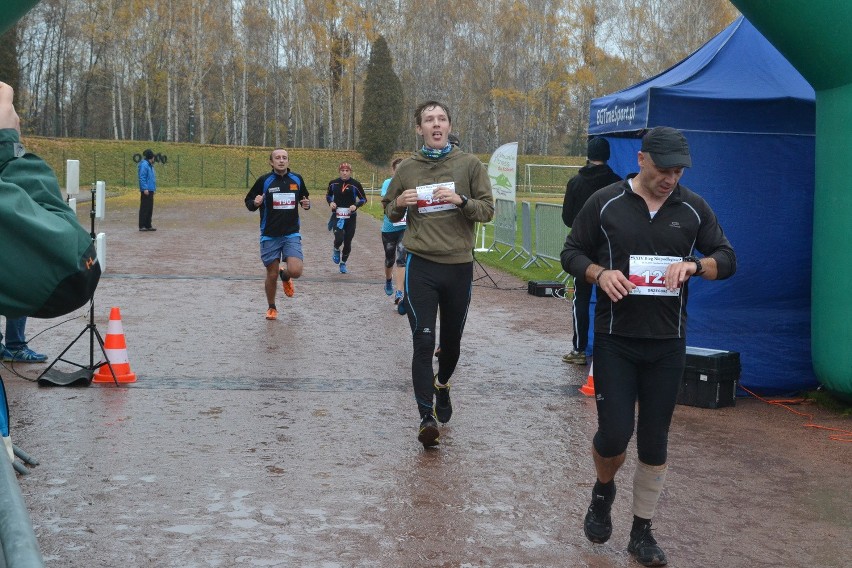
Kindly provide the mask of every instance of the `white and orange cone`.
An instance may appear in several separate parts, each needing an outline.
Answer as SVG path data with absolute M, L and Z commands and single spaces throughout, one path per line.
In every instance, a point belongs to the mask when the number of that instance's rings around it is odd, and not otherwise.
M 118 307 L 112 307 L 103 348 L 110 363 L 101 365 L 93 377 L 93 382 L 97 383 L 108 382 L 131 383 L 136 381 L 136 375 L 130 369 L 126 343 L 121 320 L 120 312 Z M 113 378 L 113 371 L 116 377 Z
M 586 383 L 579 389 L 581 393 L 587 396 L 594 396 L 595 392 L 594 388 L 593 371 L 593 361 L 590 365 L 590 368 Z

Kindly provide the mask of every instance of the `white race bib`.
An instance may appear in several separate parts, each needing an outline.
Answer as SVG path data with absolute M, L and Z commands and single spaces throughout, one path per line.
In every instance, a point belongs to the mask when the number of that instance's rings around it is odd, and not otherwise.
M 350 218 L 351 212 L 349 208 L 347 207 L 337 207 L 336 210 L 336 217 L 339 219 L 346 219 Z
M 295 209 L 296 205 L 296 194 L 288 192 L 276 192 L 272 194 L 272 199 L 273 209 Z
M 629 279 L 636 287 L 629 293 L 633 295 L 676 296 L 680 295 L 680 288 L 671 291 L 666 288 L 664 276 L 669 265 L 673 263 L 682 261 L 682 257 L 649 255 L 630 255 Z
M 448 188 L 455 192 L 455 186 L 454 182 L 439 183 L 421 186 L 416 187 L 418 198 L 417 206 L 420 213 L 428 213 L 457 208 L 457 206 L 447 200 L 435 199 L 432 194 L 437 188 L 442 187 Z

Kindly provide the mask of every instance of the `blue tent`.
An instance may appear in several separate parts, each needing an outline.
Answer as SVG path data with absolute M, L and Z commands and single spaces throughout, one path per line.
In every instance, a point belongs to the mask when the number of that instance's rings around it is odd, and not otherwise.
M 684 131 L 691 148 L 693 167 L 686 170 L 681 183 L 701 194 L 715 211 L 738 256 L 738 272 L 731 279 L 719 282 L 695 281 L 691 282 L 687 342 L 691 346 L 740 352 L 742 366 L 741 385 L 762 394 L 789 393 L 817 386 L 811 362 L 811 254 L 813 221 L 815 96 L 813 88 L 747 20 L 741 17 L 690 56 L 660 74 L 628 88 L 591 101 L 589 134 L 605 136 L 611 144 L 611 166 L 620 176 L 636 171 L 640 139 L 646 129 L 665 124 Z

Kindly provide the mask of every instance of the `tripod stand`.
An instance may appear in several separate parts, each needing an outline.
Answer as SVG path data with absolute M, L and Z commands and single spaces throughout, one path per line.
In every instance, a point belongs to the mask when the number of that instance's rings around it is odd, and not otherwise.
M 475 250 L 473 253 L 474 263 L 482 273 L 481 275 L 474 278 L 473 281 L 475 283 L 480 280 L 484 278 L 488 278 L 490 280 L 493 287 L 499 289 L 499 287 L 495 281 L 491 276 L 486 269 L 482 264 L 476 257 Z
M 89 322 L 83 329 L 39 376 L 37 381 L 40 386 L 69 386 L 78 384 L 87 386 L 91 384 L 95 370 L 106 364 L 117 386 L 118 380 L 107 355 L 104 341 L 98 330 L 94 320 L 94 292 L 90 302 L 89 315 Z M 87 331 L 89 335 L 89 365 L 76 363 L 62 358 L 71 348 Z M 90 213 L 91 225 L 90 236 L 94 244 L 96 237 L 95 231 L 96 203 L 96 190 L 94 184 L 91 190 L 91 208 Z M 59 360 L 79 368 L 79 370 L 67 373 L 52 368 Z M 95 365 L 94 358 L 94 344 L 96 338 L 104 358 Z

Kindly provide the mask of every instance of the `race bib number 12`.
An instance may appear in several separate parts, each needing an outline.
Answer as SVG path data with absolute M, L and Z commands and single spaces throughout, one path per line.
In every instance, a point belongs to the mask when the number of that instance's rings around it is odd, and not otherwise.
M 670 291 L 665 287 L 665 272 L 670 264 L 682 261 L 682 257 L 647 255 L 630 255 L 629 279 L 636 287 L 630 292 L 632 295 L 679 296 L 680 288 Z

